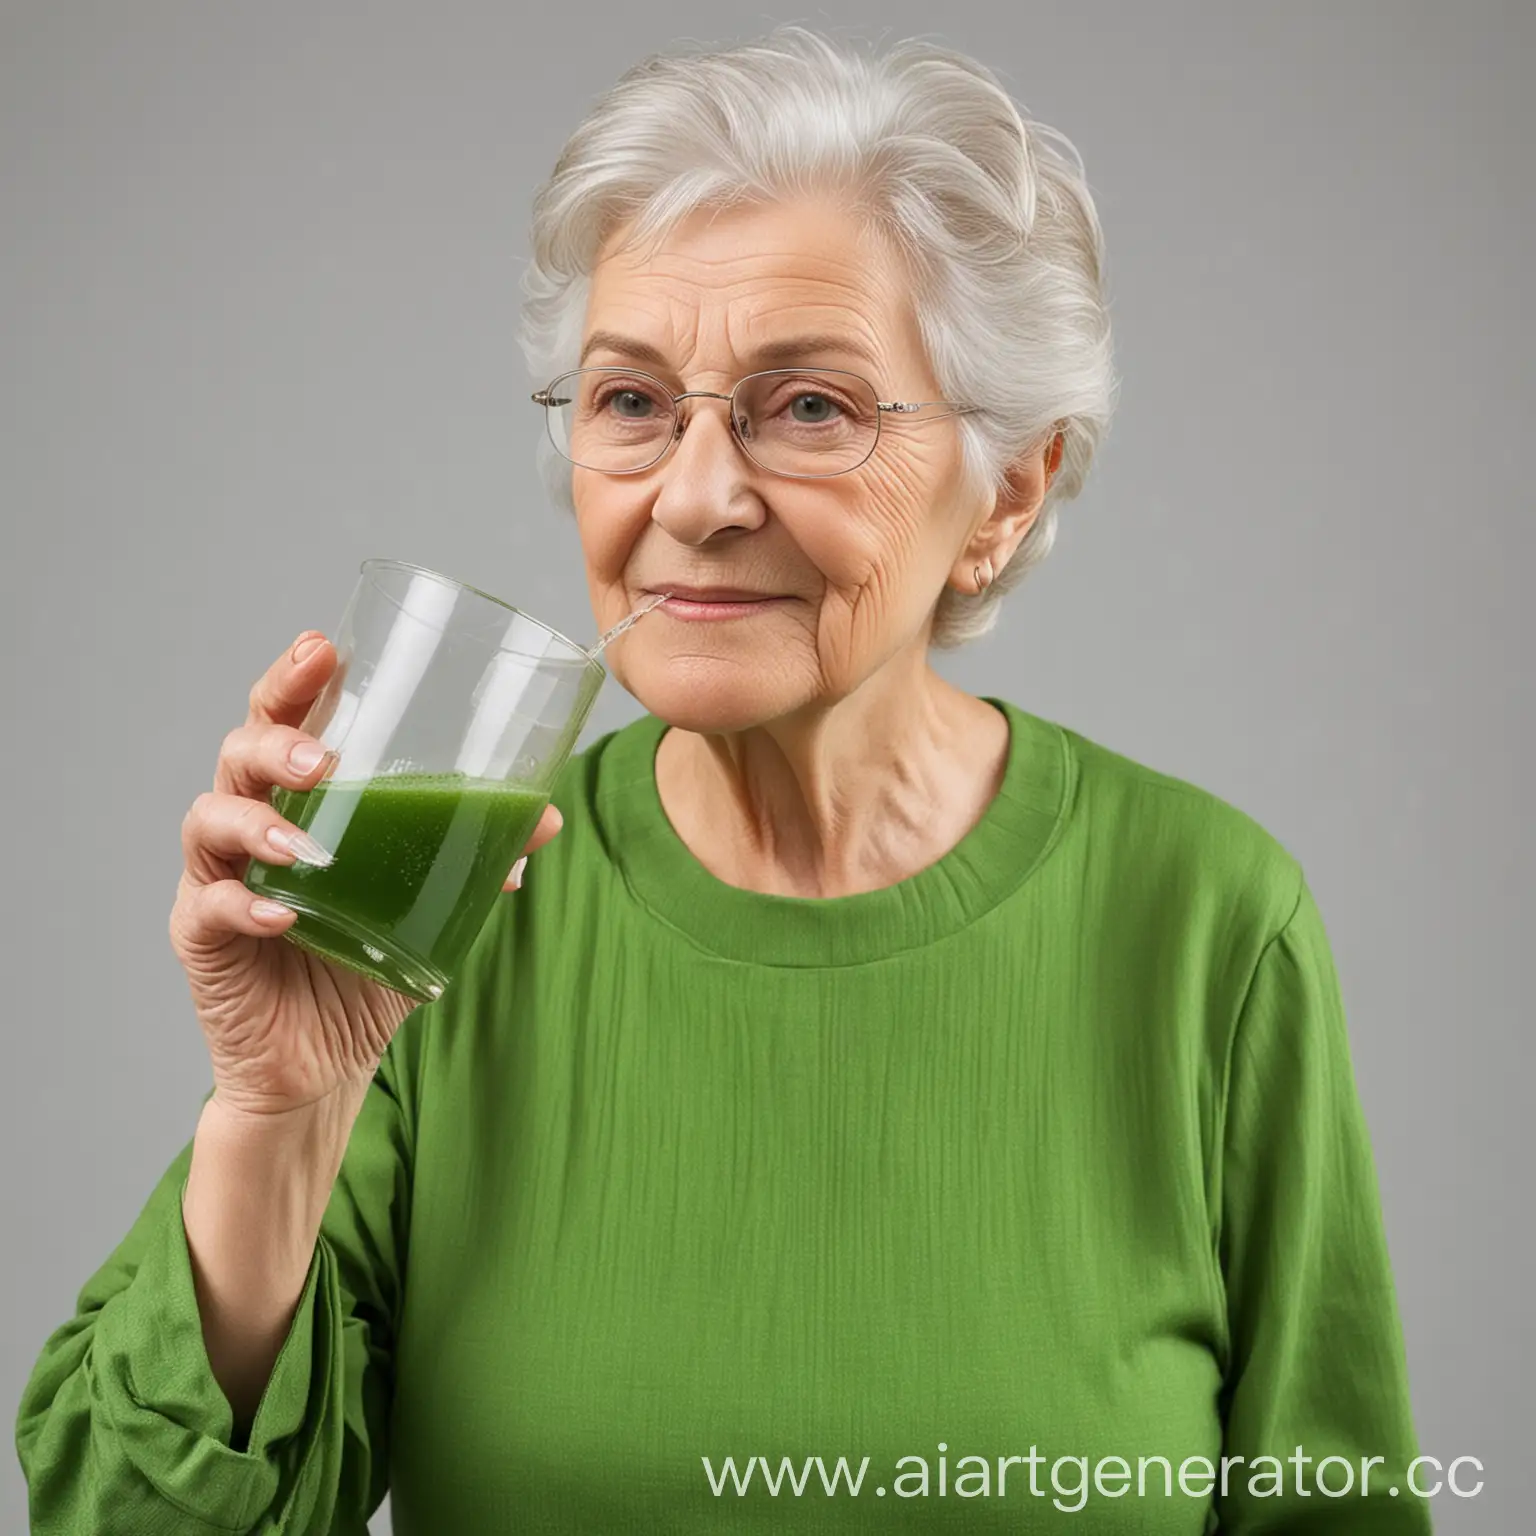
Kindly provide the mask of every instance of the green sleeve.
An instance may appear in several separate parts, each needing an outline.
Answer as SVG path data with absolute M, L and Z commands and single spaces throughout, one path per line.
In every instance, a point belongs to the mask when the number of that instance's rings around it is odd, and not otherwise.
M 232 1444 L 232 1412 L 207 1363 L 181 1211 L 181 1198 L 191 1161 L 190 1141 L 166 1171 L 125 1238 L 79 1294 L 75 1315 L 48 1338 L 24 1392 L 17 1424 L 17 1447 L 27 1484 L 33 1536 L 204 1536 L 210 1532 L 302 1536 L 362 1530 L 388 1487 L 387 1429 L 392 1388 L 392 1349 L 402 1292 L 412 1156 L 391 1047 L 375 1077 L 349 1141 L 297 1311 L 244 1445 Z
M 1218 1477 L 1216 1499 L 1222 1533 L 1294 1532 L 1298 1536 L 1419 1536 L 1431 1530 L 1429 1504 L 1411 1491 L 1406 1473 L 1417 1452 L 1402 1334 L 1370 1141 L 1355 1081 L 1340 989 L 1330 948 L 1313 896 L 1303 880 L 1292 916 L 1262 950 L 1232 1040 L 1226 1097 L 1219 1251 L 1226 1287 L 1230 1347 L 1224 1386 L 1224 1457 L 1245 1459 L 1230 1469 L 1225 1495 Z M 1352 1467 L 1353 1492 L 1334 1498 L 1319 1489 L 1319 1462 L 1342 1456 Z M 1336 1462 L 1320 1469 L 1324 1483 L 1336 1492 L 1348 1485 L 1347 1469 Z

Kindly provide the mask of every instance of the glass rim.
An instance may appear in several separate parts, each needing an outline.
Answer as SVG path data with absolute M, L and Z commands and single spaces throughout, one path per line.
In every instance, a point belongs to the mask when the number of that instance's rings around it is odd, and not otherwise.
M 378 579 L 379 571 L 389 569 L 419 575 L 456 590 L 470 593 L 506 612 L 518 616 L 563 644 L 576 654 L 570 659 L 606 678 L 607 668 L 589 649 L 526 611 L 475 586 L 439 571 L 410 562 L 391 558 L 371 557 L 360 562 L 359 571 L 379 593 L 404 613 L 410 613 Z M 537 656 L 509 645 L 497 644 L 496 651 L 525 656 L 539 662 L 555 660 L 546 654 Z M 449 633 L 444 628 L 414 614 L 408 614 L 411 618 L 441 633 Z

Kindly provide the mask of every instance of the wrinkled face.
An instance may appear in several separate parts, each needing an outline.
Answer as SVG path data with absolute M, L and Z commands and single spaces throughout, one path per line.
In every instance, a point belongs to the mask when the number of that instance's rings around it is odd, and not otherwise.
M 777 597 L 741 617 L 690 622 L 664 606 L 641 620 L 606 655 L 612 673 L 652 712 L 687 730 L 741 730 L 845 697 L 896 657 L 924 648 L 931 612 L 989 504 L 959 504 L 961 453 L 957 419 L 935 406 L 908 419 L 884 412 L 874 454 L 858 468 L 825 479 L 793 479 L 752 463 L 732 436 L 727 402 L 692 398 L 678 406 L 687 429 L 657 465 L 636 474 L 612 475 L 574 466 L 572 491 L 598 628 L 614 625 L 659 585 L 729 586 Z M 761 362 L 759 348 L 812 333 L 830 333 L 848 345 L 807 354 L 796 363 L 854 371 L 869 380 L 880 400 L 929 401 L 941 394 L 926 362 L 898 260 L 834 205 L 818 202 L 703 210 L 678 227 L 658 252 L 614 254 L 619 231 L 594 271 L 582 342 L 600 330 L 649 344 L 665 358 L 665 366 L 604 345 L 582 358 L 582 367 L 634 365 L 673 389 L 728 392 L 741 376 L 785 361 Z

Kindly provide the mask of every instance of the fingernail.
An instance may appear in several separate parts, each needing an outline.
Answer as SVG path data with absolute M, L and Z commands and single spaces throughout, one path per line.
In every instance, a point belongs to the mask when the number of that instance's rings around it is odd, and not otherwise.
M 311 741 L 301 741 L 291 749 L 288 761 L 294 772 L 306 776 L 317 767 L 326 753 L 326 749 L 319 743 Z
M 297 642 L 291 653 L 291 659 L 296 665 L 301 664 L 316 652 L 323 642 L 323 636 L 310 636 Z
M 284 905 L 267 899 L 257 899 L 251 903 L 250 910 L 253 916 L 265 920 L 277 919 L 290 915 L 292 910 Z
M 512 868 L 509 878 L 512 888 L 519 888 L 522 882 L 523 875 L 527 862 L 527 856 L 525 855 L 517 860 Z
M 301 861 L 321 867 L 330 866 L 334 857 L 308 834 L 301 830 L 289 831 L 281 827 L 270 827 L 266 835 L 270 845 L 280 852 L 290 852 Z

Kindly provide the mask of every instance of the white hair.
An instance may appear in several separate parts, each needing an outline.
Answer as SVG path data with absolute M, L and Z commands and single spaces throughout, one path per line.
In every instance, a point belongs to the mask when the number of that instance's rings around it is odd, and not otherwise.
M 1053 547 L 1059 504 L 1077 496 L 1112 413 L 1119 385 L 1113 361 L 1102 232 L 1079 155 L 1065 135 L 1025 117 L 989 69 L 960 53 L 910 37 L 878 57 L 790 23 L 749 42 L 707 53 L 691 47 L 651 55 L 624 72 L 573 132 L 535 197 L 519 339 L 537 386 L 576 366 L 593 266 L 613 230 L 633 220 L 624 248 L 658 239 L 696 209 L 832 195 L 867 229 L 884 237 L 904 259 L 921 336 L 942 398 L 979 404 L 984 411 L 954 417 L 963 444 L 962 479 L 967 495 L 1004 491 L 1010 465 L 1059 427 L 1064 439 L 1062 460 L 1033 525 L 1012 560 L 979 596 L 945 588 L 933 614 L 932 644 L 951 649 L 992 629 L 1000 599 Z M 539 470 L 554 503 L 573 513 L 571 466 L 543 437 Z

